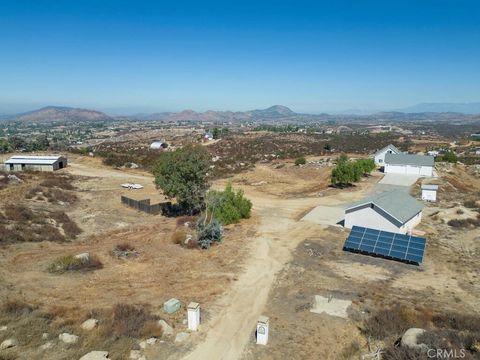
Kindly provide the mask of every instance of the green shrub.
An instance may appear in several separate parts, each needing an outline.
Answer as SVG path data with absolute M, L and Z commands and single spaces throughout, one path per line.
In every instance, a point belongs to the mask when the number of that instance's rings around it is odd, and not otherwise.
M 229 182 L 224 191 L 210 191 L 207 196 L 207 210 L 213 213 L 213 217 L 226 225 L 234 223 L 238 223 L 241 219 L 248 218 L 249 219 L 252 205 L 251 201 L 245 198 L 242 190 L 235 192 Z
M 304 165 L 306 164 L 306 160 L 304 156 L 302 156 L 298 157 L 295 161 L 295 165 L 297 166 Z

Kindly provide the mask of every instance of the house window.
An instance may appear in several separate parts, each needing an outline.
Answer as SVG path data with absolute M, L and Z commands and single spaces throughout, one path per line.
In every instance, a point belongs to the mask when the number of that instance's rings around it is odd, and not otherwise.
M 379 159 L 379 163 L 383 163 L 383 159 Z

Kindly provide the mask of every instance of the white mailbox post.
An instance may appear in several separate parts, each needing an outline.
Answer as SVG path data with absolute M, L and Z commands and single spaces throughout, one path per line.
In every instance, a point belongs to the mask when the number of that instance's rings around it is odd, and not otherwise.
M 200 323 L 200 308 L 199 304 L 195 302 L 191 302 L 188 306 L 187 310 L 188 328 L 189 330 L 193 331 L 197 331 L 198 327 Z
M 260 316 L 257 323 L 257 344 L 264 345 L 266 345 L 268 341 L 269 329 L 269 318 L 265 316 Z

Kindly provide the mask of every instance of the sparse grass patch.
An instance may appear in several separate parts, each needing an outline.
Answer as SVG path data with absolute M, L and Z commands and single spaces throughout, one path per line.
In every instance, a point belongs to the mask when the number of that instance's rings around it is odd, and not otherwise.
M 56 259 L 53 263 L 49 265 L 48 270 L 51 273 L 61 273 L 73 271 L 90 271 L 100 269 L 104 266 L 99 259 L 93 255 L 89 255 L 87 259 L 76 258 L 76 257 L 72 255 L 68 255 Z
M 109 336 L 113 336 L 118 338 L 123 337 L 135 338 L 146 337 L 161 337 L 162 335 L 161 327 L 157 323 L 159 317 L 148 312 L 144 307 L 125 304 L 116 304 L 109 315 L 109 319 L 106 320 L 103 330 L 104 335 Z

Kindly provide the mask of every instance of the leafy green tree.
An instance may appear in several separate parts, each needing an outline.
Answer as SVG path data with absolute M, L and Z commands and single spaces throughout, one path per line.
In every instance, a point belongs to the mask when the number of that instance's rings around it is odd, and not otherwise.
M 442 155 L 438 161 L 448 162 L 451 163 L 455 163 L 458 161 L 458 157 L 457 156 L 453 151 L 449 150 Z
M 213 139 L 219 139 L 220 135 L 220 131 L 216 126 L 213 130 L 212 135 L 213 135 Z
M 6 153 L 10 151 L 11 151 L 11 147 L 9 143 L 6 139 L 0 139 L 0 153 Z
M 343 153 L 337 160 L 337 166 L 332 170 L 331 179 L 331 183 L 336 186 L 346 186 L 352 183 L 360 181 L 361 178 L 367 174 L 371 173 L 376 167 L 374 161 L 371 159 L 360 159 L 353 162 L 349 161 L 348 157 Z
M 204 207 L 206 193 L 209 187 L 207 178 L 211 163 L 211 158 L 206 148 L 200 145 L 195 145 L 191 144 L 171 152 L 165 152 L 161 154 L 157 163 L 153 171 L 157 188 L 161 188 L 166 196 L 176 199 L 178 203 L 186 213 L 193 214 L 200 212 Z

